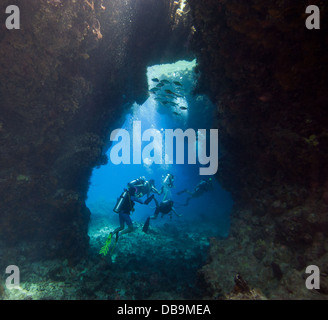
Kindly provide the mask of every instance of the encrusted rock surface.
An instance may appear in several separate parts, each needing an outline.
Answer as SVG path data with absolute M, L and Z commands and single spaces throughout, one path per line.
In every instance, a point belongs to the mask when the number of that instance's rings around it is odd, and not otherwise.
M 107 215 L 93 215 L 89 232 L 90 236 L 90 249 L 88 257 L 73 264 L 70 259 L 61 259 L 55 258 L 31 263 L 22 255 L 17 256 L 17 251 L 12 253 L 12 260 L 0 260 L 0 268 L 4 268 L 4 262 L 13 261 L 20 266 L 20 284 L 17 288 L 7 289 L 0 280 L 0 299 L 7 300 L 83 300 L 87 299 L 110 300 L 134 300 L 138 299 L 157 300 L 161 299 L 171 300 L 202 299 L 202 288 L 197 286 L 196 272 L 205 261 L 209 243 L 206 235 L 208 231 L 202 231 L 177 219 L 164 218 L 165 223 L 160 226 L 153 222 L 147 235 L 142 230 L 143 224 L 135 223 L 136 231 L 121 237 L 115 247 L 111 247 L 112 253 L 104 257 L 98 253 L 105 242 L 109 233 L 118 225 L 118 217 Z M 26 244 L 27 249 L 31 244 Z
M 0 35 L 0 92 L 1 102 L 0 125 L 1 156 L 0 161 L 0 190 L 2 199 L 0 206 L 0 241 L 5 246 L 15 246 L 21 241 L 29 241 L 33 243 L 29 258 L 69 256 L 73 259 L 86 253 L 88 246 L 87 232 L 90 213 L 84 204 L 88 187 L 88 181 L 93 168 L 107 162 L 104 152 L 108 132 L 113 124 L 133 102 L 144 102 L 147 97 L 146 67 L 152 63 L 179 59 L 188 56 L 188 43 L 179 40 L 188 38 L 190 27 L 187 17 L 178 13 L 179 2 L 167 1 L 134 1 L 129 4 L 121 1 L 97 0 L 42 0 L 28 1 L 17 0 L 21 15 L 21 30 L 6 30 L 3 25 Z M 4 16 L 5 8 L 12 2 L 5 0 L 0 4 L 0 11 Z M 34 247 L 39 244 L 39 250 Z
M 219 280 L 225 281 L 219 270 L 246 273 L 246 279 L 273 297 L 297 298 L 308 297 L 303 280 L 306 265 L 315 264 L 326 271 L 328 211 L 327 194 L 328 177 L 327 84 L 327 23 L 313 33 L 305 28 L 306 6 L 312 4 L 320 6 L 322 22 L 327 20 L 327 3 L 323 1 L 275 1 L 209 0 L 205 1 L 189 0 L 195 29 L 194 50 L 197 54 L 200 75 L 198 91 L 207 93 L 217 105 L 219 114 L 217 119 L 222 155 L 218 177 L 225 188 L 231 192 L 235 201 L 235 207 L 232 217 L 232 237 L 221 244 L 212 244 L 219 253 L 210 255 L 213 260 L 203 269 L 210 285 L 229 288 Z
M 147 96 L 146 65 L 197 56 L 199 75 L 198 92 L 205 93 L 218 105 L 218 125 L 222 155 L 218 177 L 223 186 L 232 193 L 235 201 L 231 234 L 227 240 L 212 239 L 208 262 L 200 271 L 200 284 L 208 288 L 207 297 L 214 299 L 229 295 L 233 287 L 234 274 L 240 272 L 251 286 L 260 289 L 267 298 L 323 298 L 328 291 L 326 282 L 323 276 L 321 294 L 306 290 L 304 284 L 304 268 L 310 264 L 319 265 L 323 275 L 327 275 L 328 180 L 327 81 L 327 23 L 322 23 L 321 30 L 310 31 L 305 28 L 305 5 L 314 4 L 320 6 L 322 21 L 327 21 L 327 3 L 321 0 L 305 1 L 253 0 L 190 0 L 185 12 L 178 9 L 182 1 L 136 0 L 127 5 L 120 0 L 31 0 L 16 0 L 21 12 L 21 31 L 0 30 L 0 141 L 1 147 L 0 170 L 0 235 L 2 260 L 15 263 L 15 255 L 22 259 L 69 258 L 68 263 L 87 252 L 89 241 L 87 233 L 90 213 L 84 203 L 92 168 L 107 162 L 103 153 L 108 132 L 112 125 L 134 101 L 143 102 Z M 0 6 L 1 15 L 12 1 L 2 0 Z

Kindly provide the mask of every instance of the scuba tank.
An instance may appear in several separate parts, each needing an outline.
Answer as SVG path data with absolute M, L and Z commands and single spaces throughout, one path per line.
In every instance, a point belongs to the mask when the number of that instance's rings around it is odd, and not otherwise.
M 139 179 L 136 179 L 128 183 L 128 187 L 133 187 L 141 185 L 140 184 L 140 183 Z
M 128 183 L 128 186 L 131 187 L 141 187 L 145 184 L 146 180 L 145 177 L 141 177 L 139 178 L 134 180 Z
M 119 213 L 121 210 L 126 199 L 127 201 L 129 196 L 127 189 L 126 191 L 125 189 L 118 199 L 116 204 L 113 210 L 114 212 Z
M 139 178 L 134 180 L 128 183 L 128 186 L 129 188 L 133 187 L 137 189 L 137 197 L 139 198 L 144 195 L 145 188 L 146 184 L 147 181 L 146 181 L 145 177 L 141 177 Z
M 163 182 L 163 184 L 170 186 L 168 187 L 173 187 L 173 181 L 172 183 L 173 177 L 171 174 L 167 174 L 164 179 Z

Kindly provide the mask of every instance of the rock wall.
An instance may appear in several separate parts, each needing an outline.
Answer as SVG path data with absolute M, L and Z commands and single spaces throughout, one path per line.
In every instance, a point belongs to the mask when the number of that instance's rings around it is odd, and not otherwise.
M 304 266 L 315 263 L 327 274 L 327 227 L 328 184 L 327 173 L 327 65 L 325 60 L 327 47 L 327 24 L 323 23 L 320 31 L 305 30 L 305 7 L 315 3 L 321 8 L 322 22 L 327 20 L 327 4 L 322 0 L 300 1 L 258 0 L 189 0 L 184 12 L 180 10 L 181 0 L 113 0 L 38 0 L 30 1 L 16 0 L 21 12 L 21 30 L 8 31 L 2 26 L 0 32 L 0 135 L 1 147 L 0 170 L 0 239 L 7 255 L 13 254 L 12 246 L 30 258 L 67 256 L 72 258 L 82 256 L 88 248 L 87 228 L 90 214 L 84 203 L 92 168 L 107 162 L 103 153 L 108 132 L 113 124 L 134 101 L 143 102 L 147 96 L 146 69 L 147 65 L 198 56 L 199 92 L 208 94 L 218 107 L 217 125 L 220 131 L 221 159 L 218 177 L 224 187 L 232 193 L 236 204 L 233 212 L 231 236 L 227 243 L 213 240 L 208 263 L 200 272 L 205 279 L 209 297 L 217 297 L 233 285 L 233 272 L 241 272 L 250 283 L 263 289 L 266 295 L 293 296 L 304 289 Z M 0 5 L 1 15 L 11 1 L 3 0 Z M 219 269 L 227 279 L 227 272 L 231 272 L 230 282 L 222 279 Z M 229 252 L 235 256 L 233 269 Z M 322 292 L 326 290 L 324 282 Z
M 18 0 L 14 2 L 21 10 L 21 30 L 7 30 L 3 27 L 0 34 L 0 95 L 1 99 L 0 128 L 1 153 L 0 164 L 0 191 L 2 199 L 0 206 L 0 236 L 3 247 L 16 249 L 31 259 L 66 256 L 74 258 L 85 254 L 88 247 L 87 231 L 90 212 L 84 203 L 88 188 L 88 181 L 93 168 L 107 162 L 104 152 L 107 135 L 113 124 L 123 114 L 125 109 L 136 101 L 141 102 L 147 98 L 146 67 L 155 62 L 175 60 L 189 56 L 187 43 L 179 39 L 187 39 L 190 32 L 188 21 L 182 14 L 178 15 L 179 2 L 159 0 L 115 1 L 103 0 L 42 0 L 28 1 Z M 3 0 L 0 6 L 0 11 L 4 15 L 5 9 L 13 1 Z M 16 255 L 17 251 L 7 249 L 6 253 Z
M 284 286 L 279 296 L 301 296 L 305 286 L 302 277 L 306 265 L 317 264 L 323 272 L 327 271 L 328 250 L 327 235 L 328 150 L 327 67 L 326 59 L 327 49 L 327 3 L 323 1 L 275 1 L 209 0 L 205 1 L 189 0 L 196 32 L 193 45 L 198 59 L 199 75 L 199 91 L 207 93 L 217 105 L 219 114 L 217 124 L 220 131 L 220 142 L 223 155 L 220 161 L 219 179 L 225 188 L 231 192 L 235 201 L 232 223 L 231 239 L 225 244 L 219 245 L 221 254 L 212 254 L 208 264 L 203 271 L 208 279 L 213 279 L 213 272 L 219 272 L 217 268 L 231 274 L 231 284 L 224 284 L 217 279 L 216 286 L 226 290 L 233 285 L 233 272 L 244 272 L 250 281 L 274 295 L 273 291 Z M 305 8 L 311 4 L 318 5 L 321 11 L 321 29 L 309 31 L 305 27 Z M 223 263 L 221 258 L 228 251 L 235 252 L 234 266 L 230 265 L 231 260 L 225 257 Z M 213 288 L 214 297 L 220 291 Z

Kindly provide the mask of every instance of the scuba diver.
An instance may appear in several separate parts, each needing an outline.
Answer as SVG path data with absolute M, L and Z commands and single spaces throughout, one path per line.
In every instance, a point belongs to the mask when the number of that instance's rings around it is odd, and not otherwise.
M 209 180 L 202 179 L 194 189 L 193 191 L 188 191 L 190 190 L 185 189 L 177 193 L 179 195 L 184 194 L 182 193 L 187 193 L 191 196 L 187 198 L 185 205 L 186 206 L 188 205 L 190 200 L 194 198 L 196 198 L 200 196 L 206 192 L 213 190 L 212 178 L 207 179 Z
M 142 204 L 148 205 L 153 198 L 154 198 L 154 194 L 143 201 L 139 198 L 144 195 L 141 193 L 137 194 L 137 188 L 132 185 L 129 185 L 128 189 L 125 189 L 118 199 L 113 211 L 119 214 L 119 220 L 120 226 L 110 233 L 104 245 L 99 252 L 105 256 L 107 255 L 110 249 L 110 254 L 112 254 L 120 235 L 133 232 L 135 230 L 130 216 L 131 212 L 134 212 L 134 208 L 135 202 Z M 111 249 L 112 238 L 115 233 L 116 239 L 114 244 Z M 125 224 L 129 227 L 125 230 Z
M 159 204 L 157 200 L 154 197 L 155 205 L 156 203 L 156 208 L 153 216 L 150 217 L 150 219 L 155 219 L 158 217 L 159 213 L 161 213 L 161 217 L 163 218 L 165 214 L 169 214 L 170 218 L 172 218 L 172 211 L 176 215 L 180 217 L 183 215 L 178 215 L 173 206 L 174 202 L 171 200 L 164 200 Z
M 148 217 L 146 221 L 142 230 L 143 232 L 147 233 L 149 228 L 150 220 L 151 219 L 157 219 L 157 218 L 160 212 L 161 214 L 161 218 L 165 217 L 164 216 L 164 215 L 169 214 L 171 220 L 172 216 L 172 212 L 176 214 L 179 217 L 183 216 L 178 214 L 177 213 L 173 206 L 174 202 L 171 200 L 164 200 L 160 203 L 154 198 L 153 198 L 155 202 L 156 206 L 156 208 L 153 216 Z
M 136 196 L 139 198 L 144 197 L 142 196 L 147 195 L 147 201 L 149 198 L 150 193 L 157 193 L 159 196 L 162 192 L 157 190 L 155 186 L 155 181 L 152 179 L 151 178 L 148 182 L 145 177 L 141 177 L 139 178 L 134 180 L 128 183 L 128 187 L 132 187 L 136 188 Z
M 113 231 L 112 234 L 116 234 L 116 243 L 120 235 L 128 233 L 135 231 L 134 230 L 132 222 L 130 215 L 132 211 L 133 212 L 134 212 L 134 208 L 135 202 L 137 202 L 141 204 L 145 204 L 145 202 L 144 202 L 137 197 L 136 196 L 136 188 L 132 187 L 131 187 L 127 190 L 125 189 L 118 200 L 116 205 L 113 210 L 115 212 L 119 214 L 119 220 L 120 226 Z M 125 224 L 126 223 L 128 227 L 128 228 L 124 230 Z
M 174 176 L 172 174 L 168 173 L 163 179 L 162 185 L 161 189 L 160 194 L 164 193 L 163 201 L 167 200 L 169 196 L 170 190 L 170 189 L 174 187 L 174 183 L 173 185 L 174 180 Z

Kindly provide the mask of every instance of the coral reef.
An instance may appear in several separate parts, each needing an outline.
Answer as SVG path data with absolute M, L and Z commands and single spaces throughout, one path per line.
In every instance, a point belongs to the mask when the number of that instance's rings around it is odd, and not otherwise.
M 282 244 L 277 244 L 274 237 L 274 226 L 270 226 L 265 217 L 254 216 L 251 211 L 236 211 L 235 208 L 230 235 L 227 239 L 221 239 L 211 238 L 209 252 L 207 262 L 199 271 L 200 285 L 207 288 L 205 296 L 209 299 L 243 298 L 244 292 L 241 296 L 234 291 L 235 286 L 234 279 L 237 274 L 241 274 L 248 284 L 250 289 L 253 289 L 259 294 L 267 299 L 327 299 L 327 296 L 321 296 L 319 292 L 308 290 L 305 285 L 305 266 L 300 264 L 300 259 L 302 256 L 295 254 L 294 249 Z M 324 266 L 324 259 L 320 262 L 315 260 L 320 266 Z M 253 298 L 248 292 L 244 298 Z M 264 230 L 259 226 L 264 226 Z
M 97 21 L 95 10 L 88 9 L 85 1 L 48 1 L 42 0 L 28 4 L 23 1 L 17 1 L 21 14 L 21 29 L 14 32 L 6 31 L 1 38 L 1 67 L 0 84 L 1 106 L 1 142 L 3 153 L 1 158 L 0 187 L 3 198 L 1 205 L 1 240 L 7 245 L 14 245 L 21 241 L 31 240 L 39 243 L 46 256 L 52 256 L 59 252 L 68 252 L 65 248 L 75 242 L 79 243 L 72 251 L 72 256 L 79 256 L 88 246 L 87 227 L 89 213 L 84 204 L 83 196 L 79 195 L 69 199 L 56 196 L 59 189 L 67 189 L 68 194 L 76 192 L 77 176 L 62 176 L 57 164 L 70 140 L 70 129 L 75 118 L 83 109 L 84 101 L 92 91 L 91 79 L 84 76 L 78 71 L 86 63 L 79 56 L 96 47 L 100 37 L 96 31 Z M 101 154 L 101 147 L 95 151 L 87 165 L 95 166 Z M 90 149 L 96 149 L 93 141 L 88 141 Z M 3 1 L 0 7 L 8 5 L 10 1 Z M 61 167 L 66 167 L 71 158 L 67 160 Z M 78 158 L 73 167 L 79 168 Z M 41 253 L 37 250 L 32 257 Z
M 110 300 L 135 300 L 139 299 L 152 300 L 164 299 L 169 300 L 202 299 L 202 291 L 198 288 L 195 275 L 205 260 L 209 243 L 206 235 L 209 231 L 190 232 L 190 225 L 171 220 L 161 226 L 151 226 L 148 234 L 143 233 L 141 224 L 135 222 L 136 232 L 121 237 L 112 254 L 105 257 L 98 254 L 110 231 L 114 229 L 118 222 L 110 216 L 94 215 L 91 220 L 89 233 L 90 237 L 90 248 L 88 257 L 73 264 L 69 259 L 50 259 L 28 263 L 24 255 L 16 256 L 16 263 L 20 266 L 21 282 L 19 287 L 15 289 L 3 289 L 2 299 L 7 300 L 82 300 L 89 299 Z M 1 260 L 0 269 L 5 261 Z
M 104 0 L 63 1 L 37 0 L 32 3 L 18 0 L 17 4 L 21 13 L 21 30 L 1 30 L 0 43 L 0 91 L 1 103 L 0 126 L 1 153 L 0 166 L 0 191 L 2 196 L 0 219 L 0 240 L 3 246 L 19 247 L 20 241 L 32 241 L 29 258 L 67 256 L 71 259 L 80 258 L 87 253 L 88 241 L 87 231 L 90 213 L 84 204 L 88 188 L 88 180 L 94 167 L 104 164 L 107 160 L 104 154 L 108 132 L 129 106 L 136 101 L 141 102 L 147 98 L 148 90 L 145 71 L 147 66 L 155 62 L 175 60 L 189 55 L 187 45 L 179 40 L 188 37 L 190 30 L 189 20 L 183 15 L 178 19 L 174 18 L 180 6 L 172 1 L 134 1 L 128 5 L 119 0 L 114 1 Z M 0 6 L 1 15 L 11 1 L 3 0 Z
M 270 298 L 278 297 L 291 298 L 313 297 L 304 287 L 304 267 L 315 263 L 321 270 L 325 270 L 327 229 L 327 178 L 328 174 L 327 123 L 327 65 L 326 61 L 327 24 L 314 34 L 305 28 L 305 10 L 307 1 L 301 2 L 222 0 L 208 0 L 204 2 L 189 0 L 195 33 L 193 40 L 193 48 L 198 60 L 199 84 L 196 92 L 207 93 L 217 105 L 218 111 L 217 123 L 222 154 L 218 178 L 224 187 L 231 192 L 235 201 L 235 207 L 232 219 L 232 238 L 219 244 L 213 242 L 210 256 L 212 261 L 201 270 L 213 290 L 212 297 L 219 294 L 224 286 L 229 293 L 229 287 L 222 276 L 225 270 L 241 272 L 250 283 L 259 288 Z M 313 1 L 320 7 L 321 19 L 327 19 L 327 4 L 323 1 Z
M 211 239 L 207 264 L 199 266 L 199 294 L 211 299 L 226 298 L 265 298 L 257 289 L 244 292 L 233 291 L 235 274 L 240 273 L 251 287 L 260 288 L 266 298 L 296 298 L 317 299 L 326 298 L 328 269 L 327 218 L 328 195 L 327 66 L 326 59 L 327 23 L 314 33 L 305 28 L 305 8 L 309 1 L 254 0 L 208 0 L 202 1 L 136 0 L 127 5 L 120 0 L 37 0 L 31 1 L 17 0 L 16 4 L 21 8 L 21 26 L 19 32 L 0 29 L 0 141 L 1 145 L 0 172 L 0 253 L 2 261 L 15 263 L 30 260 L 35 271 L 45 277 L 45 282 L 35 287 L 36 278 L 15 293 L 0 292 L 8 298 L 28 299 L 88 297 L 117 299 L 138 297 L 191 298 L 174 285 L 166 286 L 165 292 L 152 292 L 144 286 L 145 274 L 120 274 L 117 281 L 133 281 L 136 292 L 121 291 L 122 286 L 112 287 L 112 277 L 94 260 L 84 260 L 89 248 L 88 224 L 90 220 L 90 211 L 85 205 L 88 181 L 93 168 L 107 162 L 104 153 L 109 129 L 135 101 L 141 103 L 148 97 L 146 67 L 153 64 L 197 57 L 199 77 L 195 92 L 208 95 L 217 106 L 220 143 L 222 153 L 218 177 L 223 186 L 232 193 L 235 203 L 230 237 L 225 240 Z M 310 264 L 318 265 L 322 273 L 322 288 L 318 293 L 307 290 L 304 285 L 304 268 Z M 320 7 L 322 19 L 327 20 L 327 3 L 322 0 L 312 0 Z M 180 264 L 202 260 L 188 257 L 187 251 L 171 254 L 184 260 Z M 161 286 L 157 272 L 148 268 L 147 273 L 155 286 Z M 130 254 L 127 261 L 134 261 L 136 266 L 147 262 L 146 253 L 143 258 Z M 103 280 L 92 276 L 102 271 L 110 293 L 104 293 L 101 288 Z M 68 274 L 80 291 L 76 293 L 71 287 L 64 289 Z M 42 269 L 36 261 L 44 258 L 59 259 L 55 262 L 47 261 Z M 0 5 L 2 15 L 10 1 L 3 0 Z M 177 250 L 173 244 L 165 243 L 168 250 Z M 153 268 L 159 265 L 159 261 L 153 261 Z M 175 261 L 168 261 L 176 268 Z

